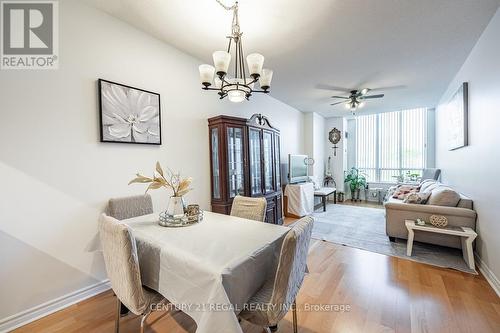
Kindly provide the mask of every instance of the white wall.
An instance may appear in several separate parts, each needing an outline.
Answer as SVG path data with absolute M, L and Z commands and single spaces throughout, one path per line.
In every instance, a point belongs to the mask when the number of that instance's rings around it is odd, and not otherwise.
M 314 140 L 313 155 L 315 160 L 314 169 L 314 174 L 317 178 L 318 181 L 322 181 L 324 176 L 325 168 L 325 157 L 324 153 L 325 149 L 325 120 L 321 114 L 313 113 L 313 132 Z
M 328 157 L 331 157 L 331 170 L 338 189 L 343 192 L 344 184 L 344 171 L 346 168 L 346 164 L 347 160 L 346 158 L 347 142 L 345 137 L 345 133 L 347 130 L 347 123 L 345 119 L 341 117 L 333 117 L 325 119 L 325 126 L 323 140 L 324 144 L 325 164 L 327 165 L 328 161 Z M 334 128 L 337 128 L 341 133 L 342 137 L 340 141 L 337 145 L 338 148 L 336 152 L 336 156 L 334 156 L 333 144 L 329 141 L 328 136 L 329 132 Z
M 322 116 L 315 112 L 312 112 L 304 114 L 304 144 L 305 154 L 314 159 L 315 161 L 314 165 L 310 166 L 309 170 L 309 174 L 316 177 L 318 181 L 322 182 L 324 175 L 324 170 L 325 158 L 324 154 L 325 146 L 324 138 L 325 120 Z
M 199 203 L 203 209 L 209 209 L 210 198 L 208 137 L 207 118 L 221 114 L 248 117 L 254 113 L 263 113 L 282 133 L 282 162 L 286 161 L 287 153 L 303 153 L 303 114 L 272 97 L 256 94 L 251 101 L 238 104 L 219 100 L 216 94 L 202 91 L 198 79 L 198 66 L 201 62 L 104 13 L 74 1 L 60 1 L 60 69 L 52 71 L 0 71 L 0 173 L 2 177 L 0 208 L 0 282 L 0 318 L 6 317 L 106 278 L 101 254 L 96 252 L 97 220 L 110 197 L 144 193 L 144 186 L 126 186 L 136 171 L 151 173 L 156 160 L 194 178 L 194 191 L 187 196 L 187 201 Z M 99 143 L 97 78 L 103 78 L 161 93 L 163 146 L 154 146 Z M 152 192 L 156 211 L 165 208 L 168 196 L 166 192 Z
M 441 101 L 436 113 L 437 120 L 436 125 L 436 159 L 437 167 L 442 168 L 442 181 L 451 185 L 472 198 L 478 214 L 477 227 L 479 235 L 476 246 L 476 250 L 483 261 L 497 277 L 500 277 L 500 248 L 499 197 L 500 179 L 499 175 L 500 155 L 500 133 L 499 129 L 500 119 L 500 45 L 499 41 L 500 29 L 500 11 L 497 11 L 461 69 L 449 86 Z M 448 125 L 442 104 L 446 103 L 459 87 L 461 82 L 469 82 L 469 146 L 453 151 L 448 151 L 446 139 L 447 135 Z
M 311 111 L 311 113 L 305 113 L 304 116 L 304 153 L 310 157 L 314 158 L 314 115 Z M 308 169 L 309 175 L 314 175 L 314 168 L 310 165 Z

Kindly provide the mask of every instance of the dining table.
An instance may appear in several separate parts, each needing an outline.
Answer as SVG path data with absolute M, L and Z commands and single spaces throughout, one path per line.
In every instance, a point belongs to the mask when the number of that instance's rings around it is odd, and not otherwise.
M 269 278 L 273 278 L 284 238 L 290 228 L 206 211 L 201 222 L 183 227 L 163 227 L 158 224 L 159 214 L 151 214 L 128 219 L 121 221 L 129 226 L 136 241 L 142 284 L 160 293 L 177 308 L 189 315 L 197 323 L 196 333 L 237 333 L 242 332 L 237 316 L 251 297 L 260 289 Z

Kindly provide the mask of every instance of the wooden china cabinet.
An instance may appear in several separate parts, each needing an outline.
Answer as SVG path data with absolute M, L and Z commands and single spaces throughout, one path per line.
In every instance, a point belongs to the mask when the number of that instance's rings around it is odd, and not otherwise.
M 230 214 L 232 202 L 236 195 L 255 197 L 265 197 L 267 201 L 266 223 L 283 224 L 281 183 L 280 172 L 280 131 L 272 126 L 267 118 L 259 114 L 255 114 L 249 119 L 221 115 L 208 119 L 209 126 L 211 173 L 211 198 L 212 210 L 217 213 Z

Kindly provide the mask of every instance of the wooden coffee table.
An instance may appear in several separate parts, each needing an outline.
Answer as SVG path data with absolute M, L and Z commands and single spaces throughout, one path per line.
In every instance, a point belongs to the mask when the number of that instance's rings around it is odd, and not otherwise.
M 405 220 L 405 224 L 408 231 L 407 256 L 411 256 L 412 252 L 413 243 L 414 237 L 414 231 L 417 230 L 436 233 L 443 234 L 452 235 L 461 237 L 461 241 L 462 247 L 463 257 L 469 268 L 473 270 L 475 269 L 474 256 L 473 251 L 472 244 L 477 235 L 475 231 L 468 227 L 457 227 L 449 226 L 451 227 L 438 228 L 427 224 L 422 226 L 417 224 L 412 220 Z

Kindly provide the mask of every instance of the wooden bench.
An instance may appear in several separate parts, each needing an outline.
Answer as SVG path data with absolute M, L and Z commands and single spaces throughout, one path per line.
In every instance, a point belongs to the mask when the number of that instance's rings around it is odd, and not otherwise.
M 314 196 L 316 197 L 320 197 L 322 201 L 323 209 L 323 211 L 326 211 L 326 205 L 328 196 L 333 194 L 334 196 L 334 204 L 336 204 L 336 196 L 337 198 L 336 192 L 336 188 L 330 187 L 324 187 L 314 191 Z

